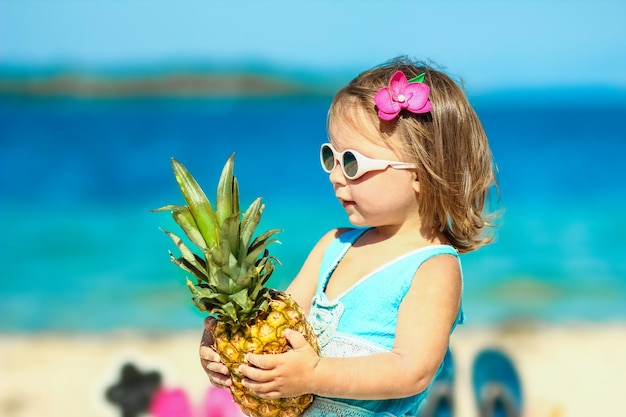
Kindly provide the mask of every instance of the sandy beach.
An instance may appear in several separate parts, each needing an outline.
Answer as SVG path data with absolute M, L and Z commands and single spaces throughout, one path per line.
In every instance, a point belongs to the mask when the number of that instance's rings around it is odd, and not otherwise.
M 132 331 L 92 335 L 76 334 L 0 334 L 0 417 L 7 417 L 98 417 L 121 416 L 120 410 L 105 400 L 104 391 L 119 379 L 120 367 L 130 361 L 143 371 L 157 371 L 162 374 L 164 387 L 183 388 L 195 402 L 200 402 L 209 385 L 199 365 L 197 354 L 199 333 L 143 334 Z M 524 417 L 554 417 L 625 416 L 622 401 L 626 368 L 626 323 L 558 325 L 524 324 L 484 327 L 461 326 L 454 334 L 451 345 L 457 364 L 456 385 L 457 417 L 476 417 L 477 413 L 470 382 L 472 360 L 482 348 L 499 348 L 510 356 L 518 368 L 522 381 L 525 400 Z

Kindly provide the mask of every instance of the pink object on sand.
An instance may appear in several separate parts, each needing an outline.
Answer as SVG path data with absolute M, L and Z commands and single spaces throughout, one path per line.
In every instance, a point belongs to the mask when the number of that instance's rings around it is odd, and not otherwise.
M 193 417 L 191 404 L 187 395 L 182 389 L 177 388 L 175 389 L 162 389 L 156 392 L 153 397 L 150 406 L 150 415 L 156 417 Z
M 201 408 L 194 409 L 189 398 L 185 392 L 180 388 L 170 389 L 162 389 L 156 392 L 153 397 L 150 406 L 150 415 L 153 417 L 246 417 L 238 406 L 233 400 L 229 390 L 210 387 L 207 391 Z
M 206 394 L 202 412 L 200 414 L 201 417 L 245 417 L 239 406 L 233 401 L 230 390 L 211 387 Z

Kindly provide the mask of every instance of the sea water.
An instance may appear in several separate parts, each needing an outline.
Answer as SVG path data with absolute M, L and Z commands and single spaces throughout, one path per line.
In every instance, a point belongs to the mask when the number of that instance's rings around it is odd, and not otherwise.
M 177 251 L 160 228 L 180 232 L 168 213 L 150 213 L 150 209 L 183 202 L 171 171 L 170 157 L 182 161 L 213 200 L 219 172 L 229 155 L 235 151 L 235 170 L 244 207 L 260 196 L 266 205 L 261 228 L 282 228 L 272 252 L 281 262 L 269 284 L 283 290 L 296 273 L 315 242 L 328 228 L 350 225 L 319 163 L 318 148 L 326 140 L 325 119 L 331 97 L 289 97 L 283 98 L 104 100 L 0 100 L 0 210 L 2 230 L 0 260 L 0 331 L 69 331 L 96 332 L 122 328 L 156 330 L 199 328 L 203 316 L 193 308 L 185 283 L 186 274 L 169 262 L 168 250 Z M 623 320 L 626 316 L 626 192 L 624 168 L 626 106 L 596 107 L 582 112 L 565 103 L 541 107 L 510 105 L 505 101 L 476 105 L 489 137 L 497 164 L 501 191 L 499 203 L 503 213 L 494 244 L 462 257 L 464 272 L 464 307 L 469 323 L 489 323 L 513 320 L 567 321 Z

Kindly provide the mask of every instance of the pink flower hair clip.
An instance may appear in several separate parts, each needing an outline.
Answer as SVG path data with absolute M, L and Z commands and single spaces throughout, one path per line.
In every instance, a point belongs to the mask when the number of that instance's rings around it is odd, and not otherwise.
M 409 80 L 402 71 L 397 71 L 391 78 L 388 87 L 384 87 L 378 90 L 374 97 L 375 104 L 378 108 L 378 115 L 380 119 L 388 121 L 394 119 L 404 109 L 416 114 L 428 113 L 431 109 L 432 105 L 428 98 L 430 90 L 430 87 L 423 83 L 425 72 Z

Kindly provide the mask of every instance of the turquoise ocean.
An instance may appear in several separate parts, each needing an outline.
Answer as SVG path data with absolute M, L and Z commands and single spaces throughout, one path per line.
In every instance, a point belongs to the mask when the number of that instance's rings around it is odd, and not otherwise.
M 198 329 L 203 315 L 194 310 L 184 283 L 186 274 L 169 262 L 168 250 L 176 251 L 170 239 L 158 228 L 179 231 L 168 213 L 150 213 L 150 209 L 183 201 L 171 172 L 171 156 L 184 163 L 212 199 L 222 165 L 233 151 L 243 206 L 262 196 L 266 206 L 261 228 L 283 228 L 273 253 L 281 262 L 269 284 L 282 290 L 298 270 L 315 241 L 329 228 L 349 225 L 318 162 L 318 146 L 326 140 L 325 117 L 331 97 L 272 97 L 268 98 L 83 100 L 69 99 L 0 99 L 0 332 L 100 332 L 119 329 L 172 330 Z M 478 101 L 475 106 L 487 131 L 499 170 L 503 216 L 494 244 L 462 257 L 464 272 L 464 306 L 469 323 L 605 321 L 626 320 L 626 192 L 624 160 L 626 153 L 625 102 L 581 108 L 572 102 L 555 100 L 542 106 L 500 99 Z

